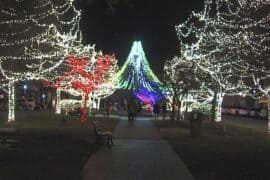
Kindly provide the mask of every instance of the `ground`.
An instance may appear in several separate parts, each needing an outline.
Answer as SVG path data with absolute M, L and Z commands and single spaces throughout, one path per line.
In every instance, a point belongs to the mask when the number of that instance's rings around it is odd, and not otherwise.
M 18 144 L 14 147 L 10 149 L 0 147 L 0 179 L 7 180 L 56 180 L 63 179 L 68 180 L 81 179 L 81 171 L 85 163 L 90 156 L 98 150 L 98 146 L 94 142 L 94 133 L 90 123 L 81 125 L 79 116 L 73 118 L 65 124 L 62 124 L 62 117 L 54 115 L 52 112 L 31 112 L 26 113 L 19 112 L 17 120 L 14 126 L 17 128 L 17 132 L 9 135 L 18 140 Z M 117 120 L 104 121 L 100 120 L 104 127 L 113 128 L 117 125 Z M 1 118 L 0 124 L 2 128 L 7 126 L 6 122 L 3 122 L 3 118 Z
M 64 124 L 62 122 L 62 117 L 54 115 L 53 112 L 43 112 L 19 112 L 17 115 L 17 120 L 14 125 L 18 131 L 10 134 L 18 140 L 18 145 L 11 149 L 0 148 L 0 180 L 20 180 L 24 179 L 31 180 L 59 179 L 72 180 L 81 179 L 81 175 L 83 167 L 88 159 L 100 149 L 94 142 L 94 133 L 91 124 L 92 118 L 87 124 L 81 125 L 79 117 L 74 116 Z M 189 123 L 184 121 L 156 120 L 152 120 L 153 126 L 157 128 L 159 133 L 173 148 L 173 149 L 183 161 L 196 180 L 213 180 L 268 179 L 268 163 L 270 160 L 270 138 L 263 133 L 242 127 L 226 124 L 226 133 L 222 133 L 219 129 L 211 129 L 207 121 L 203 122 L 202 136 L 197 138 L 192 138 L 190 135 Z M 113 130 L 120 121 L 116 118 L 112 118 L 108 121 L 101 116 L 95 118 L 101 123 L 103 127 Z M 4 116 L 0 113 L 0 128 L 7 127 Z M 259 121 L 257 118 L 253 121 Z M 234 118 L 235 122 L 238 119 Z
M 209 123 L 204 123 L 203 128 L 202 137 L 198 138 L 191 138 L 188 124 L 184 122 L 154 121 L 154 125 L 159 128 L 161 136 L 171 144 L 175 152 L 179 155 L 193 175 L 196 180 L 228 180 L 265 179 L 269 179 L 268 169 L 269 169 L 268 163 L 270 159 L 270 139 L 264 134 L 244 128 L 228 125 L 226 127 L 226 133 L 221 133 L 220 131 L 211 129 Z

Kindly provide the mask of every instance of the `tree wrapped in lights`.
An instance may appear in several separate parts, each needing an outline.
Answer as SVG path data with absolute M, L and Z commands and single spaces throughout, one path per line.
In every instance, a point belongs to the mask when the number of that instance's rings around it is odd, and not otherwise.
M 170 88 L 172 92 L 172 98 L 173 104 L 177 105 L 178 109 L 177 110 L 177 120 L 181 116 L 184 118 L 183 110 L 186 109 L 187 111 L 188 103 L 194 103 L 195 100 L 196 103 L 203 104 L 209 103 L 211 100 L 210 96 L 212 96 L 212 92 L 209 92 L 209 86 L 214 84 L 214 82 L 210 83 L 211 81 L 211 77 L 199 68 L 192 61 L 188 61 L 179 57 L 175 57 L 171 60 L 167 60 L 165 63 L 164 68 L 165 82 Z M 175 109 L 173 109 L 173 115 L 175 115 Z M 212 86 L 210 89 L 214 89 Z
M 232 46 L 231 49 L 236 49 L 238 55 L 241 55 L 241 58 L 246 58 L 243 60 L 249 61 L 253 65 L 257 64 L 260 65 L 266 65 L 263 63 L 267 63 L 269 59 L 269 52 L 270 48 L 269 45 L 270 33 L 269 35 L 270 14 L 269 10 L 270 2 L 267 0 L 230 0 L 226 1 L 224 0 L 216 1 L 216 10 L 217 14 L 216 21 L 216 27 L 224 31 L 229 38 L 229 40 Z M 261 69 L 264 71 L 266 69 Z M 234 40 L 238 39 L 238 41 Z
M 216 100 L 218 104 L 216 111 L 216 121 L 221 121 L 221 105 L 225 94 L 237 94 L 241 93 L 247 89 L 242 80 L 250 76 L 249 72 L 250 66 L 242 56 L 233 45 L 238 43 L 239 45 L 244 39 L 234 37 L 234 41 L 239 41 L 236 43 L 231 41 L 232 37 L 226 29 L 218 28 L 215 12 L 211 8 L 213 4 L 210 0 L 206 0 L 205 3 L 204 10 L 198 13 L 193 12 L 186 22 L 176 27 L 177 32 L 181 45 L 182 56 L 183 56 L 185 60 L 189 61 L 195 64 L 197 68 L 204 72 L 210 76 L 210 81 L 205 81 L 207 85 L 208 89 L 207 91 L 216 93 Z
M 198 81 L 194 80 L 196 79 L 193 65 L 189 62 L 185 61 L 178 57 L 175 57 L 171 60 L 167 60 L 164 65 L 164 73 L 166 85 L 168 85 L 171 89 L 172 93 L 172 102 L 173 106 L 177 105 L 178 109 L 177 110 L 177 118 L 179 121 L 181 114 L 181 105 L 182 107 L 184 97 L 186 97 L 189 91 L 193 89 L 199 89 L 199 85 Z M 175 108 L 173 108 L 172 111 L 172 118 L 175 119 Z
M 89 94 L 89 99 L 87 105 L 88 107 L 99 108 L 100 104 L 100 99 L 101 99 L 105 98 L 113 93 L 116 89 L 117 84 L 116 83 L 114 79 L 114 74 L 115 76 L 117 69 L 118 71 L 118 66 L 116 62 L 116 60 L 114 60 L 114 62 L 110 68 L 107 72 L 106 80 L 101 82 L 101 84 L 98 84 L 96 88 Z M 60 114 L 63 107 L 72 107 L 73 105 L 78 103 L 78 101 L 76 100 L 62 100 L 61 97 L 61 92 L 64 92 L 69 94 L 73 96 L 83 96 L 82 92 L 79 91 L 75 89 L 63 88 L 59 87 L 56 91 L 56 111 L 55 109 L 56 114 Z M 102 53 L 101 52 L 97 53 L 95 49 L 94 45 L 88 45 L 78 44 L 75 46 L 73 46 L 71 52 L 79 57 L 88 57 L 94 64 L 95 60 L 97 57 L 102 55 Z M 45 79 L 49 79 L 52 83 L 53 79 L 56 83 L 58 77 L 63 77 L 65 72 L 69 69 L 69 64 L 68 66 L 67 60 L 64 64 L 63 62 L 62 65 L 55 69 L 52 73 L 48 74 L 43 78 Z M 46 86 L 47 85 L 49 84 L 45 82 L 51 82 L 49 81 L 44 81 Z M 67 87 L 69 87 L 68 84 Z
M 116 62 L 117 61 L 115 61 L 110 69 L 107 73 L 106 81 L 104 81 L 100 84 L 98 86 L 90 95 L 90 98 L 89 98 L 92 102 L 92 107 L 95 108 L 99 109 L 100 107 L 100 103 L 101 99 L 104 99 L 113 94 L 117 89 L 117 82 L 115 79 L 115 75 L 117 72 L 119 68 Z
M 86 123 L 87 103 L 89 98 L 89 94 L 98 88 L 100 84 L 105 83 L 109 78 L 110 72 L 115 69 L 116 61 L 114 56 L 103 55 L 94 53 L 91 58 L 87 57 L 77 57 L 71 54 L 67 60 L 67 64 L 69 69 L 61 76 L 57 78 L 55 82 L 47 82 L 47 84 L 60 90 L 73 91 L 82 93 L 82 102 L 83 102 L 81 123 Z
M 114 81 L 114 77 L 118 69 L 118 65 L 116 64 L 114 64 L 113 68 L 110 69 L 110 71 L 108 71 L 108 80 L 103 83 L 99 85 L 98 86 L 90 95 L 90 99 L 92 100 L 93 107 L 96 107 L 98 110 L 100 107 L 100 100 L 103 99 L 104 99 L 111 95 L 116 91 L 117 87 L 117 82 Z
M 141 41 L 134 41 L 130 52 L 127 59 L 122 67 L 116 75 L 115 78 L 118 83 L 118 88 L 131 90 L 139 99 L 145 103 L 153 104 L 161 100 L 165 97 L 168 92 L 167 88 L 164 86 L 154 74 L 150 67 L 143 50 Z
M 57 114 L 61 114 L 61 111 L 62 107 L 66 107 L 68 106 L 70 107 L 78 103 L 78 101 L 74 101 L 70 100 L 70 101 L 65 100 L 61 100 L 61 92 L 64 92 L 73 96 L 83 96 L 80 92 L 75 89 L 63 88 L 57 88 L 55 85 L 56 91 L 56 104 L 55 113 Z M 95 45 L 84 45 L 80 43 L 76 43 L 70 50 L 71 54 L 75 54 L 79 57 L 89 57 L 94 63 L 97 53 L 94 46 Z M 65 75 L 66 71 L 68 71 L 69 67 L 68 63 L 67 58 L 63 58 L 66 60 L 63 63 L 56 68 L 50 73 L 46 73 L 43 77 L 43 82 L 47 85 L 51 86 L 51 83 L 47 83 L 50 82 L 57 82 L 57 80 Z
M 230 0 L 228 1 L 220 0 L 216 2 L 216 10 L 217 14 L 216 27 L 222 30 L 228 36 L 227 41 L 230 42 L 230 49 L 232 49 L 234 54 L 237 55 L 238 61 L 244 62 L 248 68 L 249 77 L 246 83 L 251 89 L 248 95 L 253 96 L 257 96 L 259 92 L 270 98 L 269 91 L 269 87 L 266 82 L 269 78 L 270 56 L 270 1 L 266 0 L 258 0 L 254 1 L 248 0 L 245 1 L 241 0 Z M 270 133 L 270 106 L 268 103 L 268 133 Z
M 254 96 L 258 96 L 260 91 L 266 97 L 270 98 L 270 89 L 267 84 L 270 74 L 269 72 L 270 62 L 270 1 L 266 0 L 254 0 L 256 1 L 248 0 L 230 0 L 228 1 L 220 0 L 216 2 L 217 14 L 217 20 L 216 26 L 224 31 L 228 36 L 231 43 L 231 49 L 235 49 L 234 53 L 237 54 L 238 58 L 248 64 L 249 69 L 249 73 L 252 77 L 250 78 L 253 83 L 248 82 L 246 83 L 252 90 L 248 95 Z M 270 105 L 268 102 L 268 133 L 270 133 Z M 235 41 L 235 39 L 239 39 L 241 41 Z
M 247 0 L 246 1 L 240 0 L 232 0 L 228 1 L 220 0 L 216 2 L 217 15 L 216 22 L 216 27 L 221 30 L 226 34 L 226 40 L 230 45 L 230 49 L 235 55 L 231 57 L 236 57 L 241 61 L 248 65 L 249 73 L 258 76 L 264 77 L 267 73 L 269 65 L 270 35 L 269 31 L 270 27 L 270 2 L 266 0 L 259 0 L 255 1 Z
M 25 80 L 42 79 L 43 74 L 50 73 L 64 61 L 63 57 L 67 57 L 70 47 L 75 42 L 80 41 L 79 36 L 79 28 L 80 12 L 75 9 L 73 5 L 73 0 L 61 0 L 57 1 L 47 0 L 39 0 L 35 1 L 29 0 L 18 0 L 14 1 L 4 1 L 0 9 L 0 45 L 0 69 L 3 77 L 9 81 L 8 87 L 9 91 L 9 109 L 8 122 L 12 122 L 15 121 L 15 93 L 14 84 L 21 80 Z

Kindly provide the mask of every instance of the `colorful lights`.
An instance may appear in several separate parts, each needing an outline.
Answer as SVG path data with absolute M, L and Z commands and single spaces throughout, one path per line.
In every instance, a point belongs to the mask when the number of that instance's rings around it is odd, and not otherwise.
M 76 92 L 80 94 L 82 98 L 82 115 L 81 122 L 84 123 L 86 122 L 87 107 L 87 103 L 89 98 L 90 93 L 99 88 L 101 84 L 105 83 L 109 80 L 109 75 L 111 75 L 111 72 L 115 70 L 116 61 L 114 56 L 103 55 L 94 53 L 92 55 L 90 52 L 89 57 L 85 56 L 81 57 L 75 57 L 74 55 L 70 55 L 68 59 L 66 60 L 69 71 L 64 72 L 63 76 L 58 77 L 55 82 L 44 82 L 49 86 L 57 88 L 58 91 L 62 90 L 71 92 L 72 93 Z M 60 102 L 60 99 L 57 100 Z M 58 105 L 61 106 L 61 103 Z
M 152 102 L 152 104 L 164 98 L 166 94 L 167 90 L 165 86 L 159 81 L 152 71 L 146 58 L 145 54 L 143 50 L 141 41 L 134 41 L 130 52 L 127 59 L 122 67 L 118 73 L 116 74 L 115 78 L 118 83 L 118 88 L 131 90 L 138 98 L 144 102 Z

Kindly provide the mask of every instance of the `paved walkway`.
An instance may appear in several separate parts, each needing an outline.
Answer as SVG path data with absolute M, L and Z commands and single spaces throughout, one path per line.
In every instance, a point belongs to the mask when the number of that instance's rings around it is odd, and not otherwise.
M 90 157 L 85 166 L 83 172 L 83 180 L 193 180 L 192 176 L 182 161 L 172 149 L 168 143 L 160 138 L 157 130 L 152 126 L 151 121 L 142 121 L 138 119 L 134 123 L 134 127 L 130 126 L 126 120 L 121 120 L 114 132 L 114 142 L 115 144 L 110 151 L 106 146 L 101 147 L 98 152 Z
M 110 118 L 119 118 L 121 120 L 127 120 L 127 113 L 123 113 L 119 115 L 117 114 L 110 114 Z M 139 120 L 155 120 L 155 119 L 149 112 L 148 116 L 143 116 L 139 117 Z M 96 114 L 95 117 L 106 117 L 102 114 Z M 161 114 L 158 118 L 158 120 L 164 120 Z M 165 119 L 166 120 L 170 120 L 169 114 L 168 114 Z

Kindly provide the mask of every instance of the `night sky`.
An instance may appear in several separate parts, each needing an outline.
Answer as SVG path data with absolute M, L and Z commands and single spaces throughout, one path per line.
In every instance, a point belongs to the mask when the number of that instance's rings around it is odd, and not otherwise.
M 121 67 L 127 57 L 134 40 L 141 40 L 148 60 L 154 72 L 159 76 L 162 74 L 164 61 L 173 57 L 179 53 L 179 45 L 174 26 L 184 21 L 188 17 L 192 10 L 199 10 L 203 9 L 203 0 L 77 0 L 77 8 L 82 10 L 81 28 L 83 35 L 84 43 L 96 44 L 96 49 L 101 50 L 105 53 L 114 53 Z

